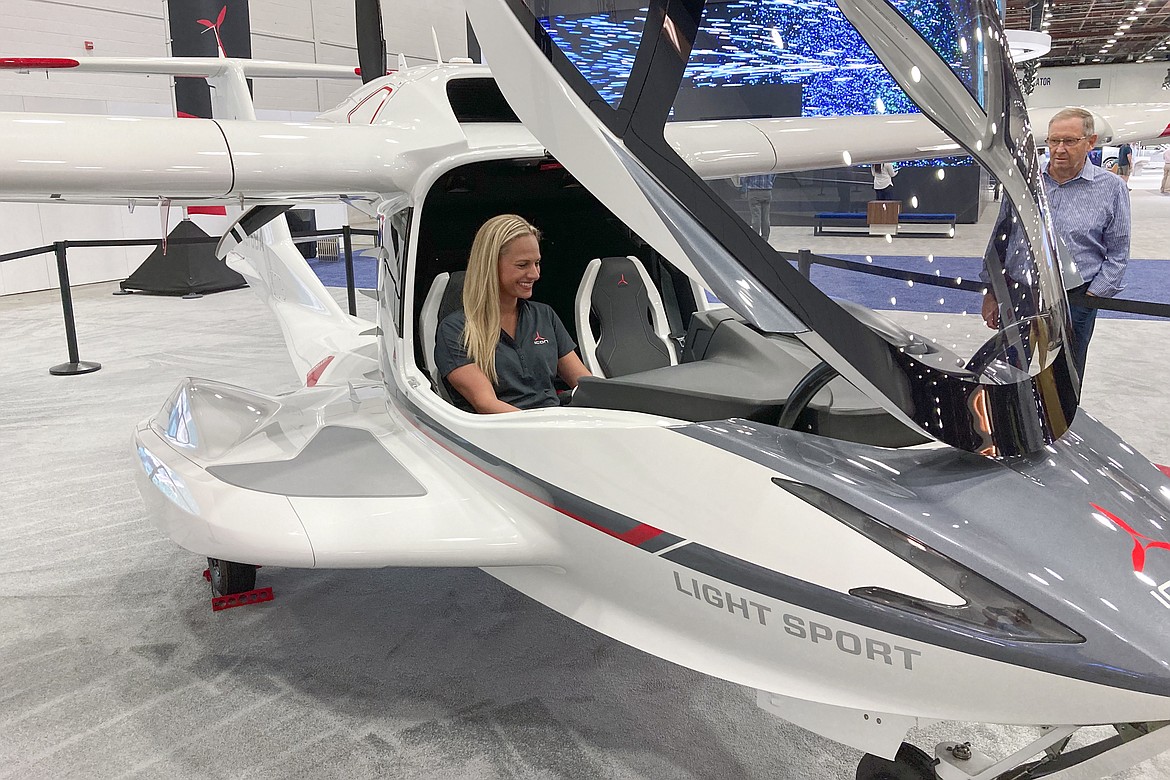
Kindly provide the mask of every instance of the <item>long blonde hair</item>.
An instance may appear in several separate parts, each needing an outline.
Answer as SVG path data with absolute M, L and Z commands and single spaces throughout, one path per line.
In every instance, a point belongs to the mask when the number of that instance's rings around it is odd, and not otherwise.
M 494 386 L 498 380 L 495 365 L 495 350 L 498 343 L 501 324 L 499 273 L 498 267 L 499 257 L 505 246 L 513 240 L 530 234 L 540 240 L 540 231 L 518 215 L 505 214 L 491 218 L 480 227 L 475 236 L 471 249 L 462 297 L 466 321 L 463 333 L 463 343 L 467 353 Z

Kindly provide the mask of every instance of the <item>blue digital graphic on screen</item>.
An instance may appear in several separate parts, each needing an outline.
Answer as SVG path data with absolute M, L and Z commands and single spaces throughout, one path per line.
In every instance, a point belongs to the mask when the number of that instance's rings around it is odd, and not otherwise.
M 758 2 L 708 3 L 684 76 L 683 89 L 757 85 L 801 84 L 803 116 L 831 116 L 890 113 L 915 113 L 919 111 L 881 65 L 865 41 L 847 21 L 835 3 L 819 1 L 765 0 Z M 617 107 L 627 83 L 646 18 L 646 9 L 590 15 L 552 16 L 541 20 L 553 40 L 611 106 Z M 893 4 L 955 71 L 968 82 L 949 4 L 940 0 L 893 0 Z

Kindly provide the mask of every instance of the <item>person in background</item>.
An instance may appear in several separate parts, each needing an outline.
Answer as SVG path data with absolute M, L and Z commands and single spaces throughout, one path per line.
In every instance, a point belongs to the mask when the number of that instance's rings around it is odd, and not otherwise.
M 1164 195 L 1170 195 L 1170 147 L 1163 147 L 1163 175 L 1160 187 L 1160 193 Z
M 896 200 L 893 193 L 893 179 L 897 174 L 897 169 L 890 163 L 872 164 L 871 169 L 873 177 L 873 185 L 875 192 L 875 200 Z
M 1093 115 L 1080 108 L 1066 108 L 1054 115 L 1049 124 L 1047 143 L 1051 156 L 1043 171 L 1042 177 L 1056 234 L 1069 250 L 1084 284 L 1069 293 L 1083 292 L 1087 296 L 1112 297 L 1123 289 L 1123 279 L 1129 259 L 1130 239 L 1130 203 L 1125 183 L 1117 176 L 1093 164 L 1088 158 L 1097 141 Z M 1083 378 L 1088 347 L 1094 329 L 1097 308 L 1070 304 L 1074 361 Z M 999 303 L 990 289 L 984 296 L 982 315 L 989 328 L 999 328 Z
M 743 176 L 740 180 L 740 190 L 745 194 L 749 209 L 751 226 L 766 242 L 769 238 L 770 232 L 770 215 L 773 187 L 776 174 L 763 174 L 752 176 Z
M 1127 185 L 1127 188 L 1133 165 L 1133 152 L 1132 147 L 1127 141 L 1119 147 L 1117 162 L 1117 173 Z

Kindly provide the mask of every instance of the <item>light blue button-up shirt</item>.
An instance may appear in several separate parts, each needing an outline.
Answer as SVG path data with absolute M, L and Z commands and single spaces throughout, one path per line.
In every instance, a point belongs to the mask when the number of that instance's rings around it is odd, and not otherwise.
M 1102 169 L 1088 160 L 1079 174 L 1061 185 L 1048 175 L 1048 163 L 1044 165 L 1043 180 L 1056 233 L 1072 253 L 1074 262 L 1082 278 L 1089 283 L 1088 291 L 1097 296 L 1112 297 L 1124 288 L 1123 279 L 1129 258 L 1131 227 L 1130 203 L 1126 183 L 1118 176 Z

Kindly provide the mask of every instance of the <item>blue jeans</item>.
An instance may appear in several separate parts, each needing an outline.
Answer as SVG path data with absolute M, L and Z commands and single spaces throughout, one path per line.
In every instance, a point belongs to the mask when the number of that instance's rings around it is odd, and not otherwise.
M 1069 304 L 1072 323 L 1073 359 L 1083 379 L 1084 378 L 1088 346 L 1093 333 L 1098 309 L 1079 306 Z

